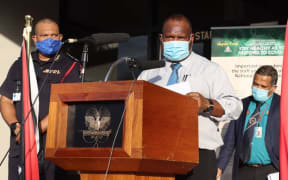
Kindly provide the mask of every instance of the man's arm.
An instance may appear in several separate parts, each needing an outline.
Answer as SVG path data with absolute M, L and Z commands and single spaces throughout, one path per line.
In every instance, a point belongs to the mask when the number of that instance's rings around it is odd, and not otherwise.
M 10 128 L 10 125 L 16 122 L 19 122 L 16 115 L 16 110 L 14 106 L 13 101 L 5 96 L 1 96 L 0 101 L 0 109 L 2 116 L 4 120 Z M 20 123 L 17 123 L 16 126 L 16 128 L 14 132 L 17 135 L 16 140 L 18 143 L 20 140 L 20 135 L 19 135 L 21 127 Z
M 19 123 L 16 124 L 16 128 L 14 132 L 17 136 L 16 140 L 18 141 L 16 142 L 20 142 L 20 137 L 19 135 L 21 127 L 20 123 L 18 120 L 16 116 L 16 111 L 12 100 L 4 96 L 1 96 L 0 101 L 0 109 L 2 116 L 4 120 L 10 128 L 10 125 L 16 122 L 19 122 Z M 40 127 L 41 133 L 45 133 L 47 131 L 48 123 L 48 115 L 40 121 Z
M 214 110 L 209 114 L 215 118 L 212 118 L 218 121 L 227 120 L 234 120 L 238 119 L 242 111 L 243 107 L 241 100 L 235 94 L 231 83 L 225 71 L 218 65 L 213 64 L 216 65 L 210 69 L 207 75 L 206 80 L 209 87 L 209 93 L 204 96 L 205 98 L 203 98 L 202 103 L 204 104 L 203 108 L 207 108 L 207 102 L 209 102 L 206 98 L 208 98 L 212 100 L 214 105 Z M 201 95 L 203 95 L 200 90 Z
M 237 125 L 238 121 L 242 121 L 238 119 L 239 120 L 234 121 L 230 121 L 227 131 L 224 137 L 224 144 L 221 148 L 217 162 L 217 166 L 218 168 L 217 172 L 217 176 L 219 176 L 222 174 L 230 160 L 233 153 L 235 149 L 237 141 Z
M 210 103 L 209 104 L 209 100 L 201 95 L 200 93 L 196 92 L 191 92 L 187 94 L 189 96 L 196 100 L 198 103 L 199 112 L 202 112 L 208 108 Z M 210 114 L 215 117 L 220 117 L 224 115 L 225 113 L 224 109 L 223 108 L 216 100 L 212 100 L 214 105 L 214 107 L 212 111 L 211 110 Z

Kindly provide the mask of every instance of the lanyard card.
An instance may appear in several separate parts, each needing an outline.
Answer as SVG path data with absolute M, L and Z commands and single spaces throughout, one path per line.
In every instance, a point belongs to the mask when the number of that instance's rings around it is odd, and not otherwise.
M 21 93 L 19 92 L 14 92 L 12 96 L 12 100 L 15 102 L 22 100 L 21 99 Z
M 255 127 L 255 134 L 256 132 L 255 137 L 258 138 L 262 138 L 262 127 Z

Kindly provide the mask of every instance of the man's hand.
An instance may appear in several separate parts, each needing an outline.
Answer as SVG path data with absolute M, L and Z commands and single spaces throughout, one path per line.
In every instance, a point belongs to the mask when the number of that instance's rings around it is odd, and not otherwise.
M 209 103 L 208 99 L 207 99 L 200 94 L 201 93 L 195 92 L 191 92 L 187 94 L 189 96 L 196 100 L 198 102 L 199 112 L 201 112 L 208 108 L 209 104 Z
M 20 123 L 16 123 L 16 129 L 15 127 L 14 133 L 16 136 L 16 142 L 19 143 L 20 143 L 20 138 L 21 124 Z
M 203 112 L 205 110 L 209 107 L 209 100 L 200 94 L 201 93 L 195 92 L 189 92 L 191 93 L 187 93 L 186 95 L 194 99 L 198 102 L 198 108 L 199 108 L 198 112 Z M 214 105 L 214 109 L 210 112 L 210 116 L 211 115 L 215 117 L 220 117 L 224 115 L 225 113 L 225 112 L 223 108 L 216 100 L 212 100 Z
M 222 175 L 222 171 L 219 167 L 217 170 L 217 172 L 216 179 L 220 177 Z
M 44 117 L 40 122 L 40 129 L 41 133 L 45 133 L 47 131 L 48 123 L 48 115 Z

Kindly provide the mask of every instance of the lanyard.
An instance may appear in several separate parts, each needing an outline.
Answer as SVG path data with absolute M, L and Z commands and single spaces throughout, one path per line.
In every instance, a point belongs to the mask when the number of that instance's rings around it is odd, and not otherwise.
M 261 113 L 260 116 L 259 113 L 259 112 L 255 114 L 249 118 L 249 123 L 247 127 L 246 126 L 245 131 L 256 124 L 259 128 L 260 124 L 260 123 L 262 119 L 262 118 L 268 107 L 269 103 L 267 103 L 265 107 Z M 259 115 L 259 118 L 257 120 L 256 116 L 258 116 Z
M 258 127 L 259 127 L 263 116 L 266 111 L 268 107 L 269 103 L 268 102 L 263 110 L 260 115 L 258 114 L 260 113 L 254 114 L 251 118 L 250 116 L 249 120 L 256 119 L 257 123 L 256 121 Z M 258 120 L 256 117 L 258 115 L 259 115 Z
M 259 118 L 257 122 L 259 128 L 260 124 L 260 123 L 264 114 L 265 113 L 267 108 L 268 108 L 269 103 L 267 103 L 265 107 L 261 113 L 261 116 L 260 114 Z

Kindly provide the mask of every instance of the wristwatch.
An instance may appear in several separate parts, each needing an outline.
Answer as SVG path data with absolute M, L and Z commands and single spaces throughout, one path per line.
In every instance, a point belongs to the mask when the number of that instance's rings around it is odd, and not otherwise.
M 208 113 L 209 113 L 214 110 L 214 104 L 212 100 L 210 99 L 208 99 L 209 103 L 209 104 L 208 108 L 203 111 L 203 112 Z
M 12 136 L 16 136 L 15 131 L 17 123 L 21 123 L 19 122 L 15 122 L 11 124 L 10 127 L 11 134 Z

